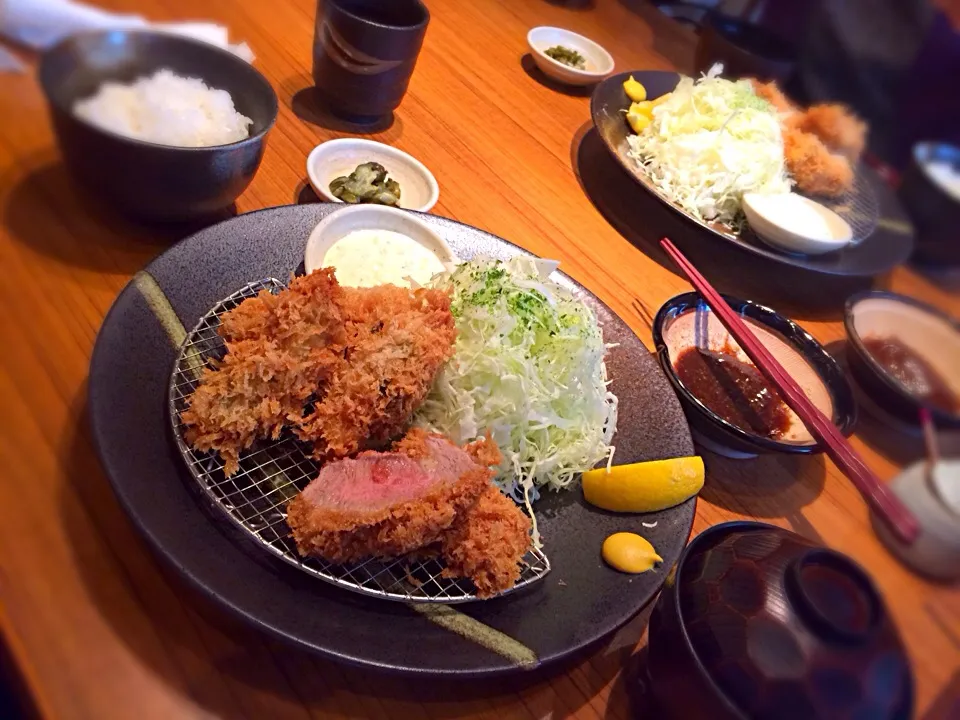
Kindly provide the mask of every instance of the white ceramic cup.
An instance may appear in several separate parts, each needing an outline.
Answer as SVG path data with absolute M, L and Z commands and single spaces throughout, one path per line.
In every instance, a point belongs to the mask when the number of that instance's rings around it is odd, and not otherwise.
M 960 579 L 960 459 L 940 460 L 931 475 L 927 461 L 920 461 L 908 467 L 890 483 L 890 488 L 915 516 L 920 526 L 920 534 L 913 544 L 905 545 L 893 537 L 882 520 L 873 517 L 874 528 L 880 538 L 905 564 L 926 576 L 946 581 Z

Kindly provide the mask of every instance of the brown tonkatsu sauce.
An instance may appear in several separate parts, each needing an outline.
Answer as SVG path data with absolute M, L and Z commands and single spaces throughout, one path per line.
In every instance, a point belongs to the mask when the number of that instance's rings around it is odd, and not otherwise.
M 698 348 L 687 348 L 680 353 L 675 364 L 677 375 L 686 388 L 715 414 L 734 425 L 749 432 L 773 439 L 781 438 L 791 425 L 791 419 L 788 408 L 776 390 L 755 367 L 739 360 L 731 349 L 725 348 L 720 352 L 705 351 Z
M 867 352 L 911 394 L 928 403 L 947 412 L 954 413 L 960 412 L 960 400 L 940 374 L 922 357 L 897 339 L 889 337 L 867 337 L 863 342 Z

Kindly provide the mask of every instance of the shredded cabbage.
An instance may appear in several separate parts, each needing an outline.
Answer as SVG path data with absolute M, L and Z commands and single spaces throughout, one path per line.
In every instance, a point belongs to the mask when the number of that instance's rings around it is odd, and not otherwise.
M 781 126 L 774 108 L 755 94 L 749 80 L 732 81 L 717 77 L 722 67 L 716 64 L 707 74 L 696 81 L 688 77 L 682 78 L 667 100 L 653 108 L 652 121 L 640 134 L 628 136 L 629 155 L 638 161 L 646 175 L 662 193 L 699 219 L 738 224 L 742 195 L 747 192 L 770 194 L 790 191 L 790 181 L 785 170 Z
M 612 456 L 611 442 L 616 427 L 617 399 L 608 389 L 604 357 L 606 348 L 595 314 L 567 289 L 539 275 L 534 259 L 520 255 L 506 262 L 480 257 L 434 278 L 432 285 L 452 290 L 452 309 L 458 332 L 453 359 L 442 370 L 417 416 L 417 423 L 447 436 L 460 445 L 489 431 L 505 457 L 496 482 L 507 493 L 530 508 L 541 487 L 564 489 L 583 471 Z

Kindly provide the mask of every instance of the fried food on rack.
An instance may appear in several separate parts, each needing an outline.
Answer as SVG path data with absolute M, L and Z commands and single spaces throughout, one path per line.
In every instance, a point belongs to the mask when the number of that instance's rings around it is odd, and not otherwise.
M 363 449 L 379 447 L 402 432 L 413 413 L 424 400 L 439 370 L 452 354 L 456 334 L 448 292 L 430 289 L 410 290 L 390 285 L 368 288 L 344 288 L 341 305 L 347 335 L 344 361 L 337 366 L 329 379 L 329 390 L 310 413 L 299 422 L 295 432 L 302 440 L 313 442 L 315 458 L 326 459 L 344 457 Z
M 780 113 L 785 113 L 790 114 L 798 112 L 799 108 L 783 93 L 774 81 L 764 83 L 755 78 L 749 78 L 755 94 L 768 102 Z
M 226 355 L 216 365 L 205 369 L 182 417 L 186 441 L 197 450 L 218 452 L 223 459 L 225 475 L 232 475 L 238 468 L 239 454 L 259 438 L 276 438 L 284 425 L 298 420 L 308 399 L 339 365 L 346 334 L 338 301 L 341 290 L 329 268 L 293 280 L 289 287 L 275 296 L 265 290 L 223 315 L 218 333 L 225 339 Z
M 816 135 L 831 151 L 841 154 L 853 163 L 857 162 L 862 154 L 866 143 L 867 125 L 842 104 L 819 104 L 808 108 L 791 121 L 796 129 Z
M 801 191 L 814 195 L 833 197 L 841 196 L 852 187 L 854 179 L 853 170 L 848 160 L 841 155 L 834 154 L 814 135 L 792 127 L 785 127 L 783 132 L 784 148 L 784 156 L 788 171 Z
M 752 78 L 751 83 L 756 95 L 770 103 L 780 115 L 787 169 L 801 191 L 809 194 L 833 197 L 841 196 L 852 187 L 854 179 L 853 167 L 859 159 L 865 146 L 867 125 L 847 108 L 839 104 L 818 104 L 805 110 L 797 106 L 785 96 L 775 82 L 764 83 Z
M 393 286 L 366 288 L 340 288 L 330 267 L 293 280 L 290 287 L 273 296 L 265 290 L 222 316 L 219 332 L 225 341 L 226 355 L 218 364 L 205 370 L 183 416 L 186 441 L 197 450 L 220 452 L 227 477 L 237 472 L 240 453 L 261 438 L 277 438 L 283 427 L 290 426 L 299 438 L 312 444 L 317 459 L 337 458 L 382 445 L 402 432 L 416 408 L 421 404 L 442 364 L 452 355 L 455 331 L 448 293 L 438 290 L 410 290 Z
M 389 558 L 420 551 L 431 556 L 438 545 L 446 564 L 445 577 L 469 577 L 475 583 L 478 597 L 488 597 L 512 587 L 520 576 L 520 561 L 531 545 L 529 518 L 491 482 L 496 472 L 490 469 L 503 459 L 489 437 L 460 449 L 445 437 L 414 428 L 388 452 L 369 451 L 324 465 L 316 479 L 287 505 L 287 521 L 301 555 L 318 557 L 338 563 L 359 561 L 368 558 Z
M 469 577 L 477 588 L 477 597 L 489 597 L 514 586 L 520 575 L 520 561 L 531 545 L 531 521 L 523 511 L 494 485 L 490 483 L 472 506 L 460 514 L 448 531 L 444 533 L 441 543 L 441 553 L 446 563 L 445 575 Z
M 317 477 L 287 506 L 287 520 L 301 555 L 318 557 L 337 563 L 361 560 L 370 557 L 387 558 L 402 555 L 431 546 L 440 541 L 445 531 L 490 488 L 497 490 L 490 482 L 494 474 L 489 467 L 478 464 L 471 455 L 442 436 L 427 433 L 421 429 L 413 429 L 389 452 L 368 451 L 358 456 L 325 464 Z

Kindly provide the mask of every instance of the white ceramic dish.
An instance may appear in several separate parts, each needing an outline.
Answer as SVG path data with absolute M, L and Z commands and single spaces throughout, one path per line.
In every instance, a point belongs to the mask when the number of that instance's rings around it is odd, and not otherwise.
M 614 70 L 614 61 L 611 55 L 601 46 L 588 38 L 573 32 L 556 27 L 540 26 L 529 31 L 527 41 L 535 63 L 548 77 L 565 84 L 580 86 L 588 85 L 599 82 Z M 577 51 L 585 57 L 586 70 L 580 70 L 566 65 L 546 55 L 545 50 L 560 45 Z
M 792 192 L 779 195 L 765 195 L 750 193 L 744 194 L 742 206 L 750 226 L 762 240 L 773 246 L 791 253 L 814 255 L 835 251 L 849 244 L 852 240 L 852 230 L 849 224 L 835 212 L 821 204 Z
M 960 486 L 960 459 L 940 460 L 931 476 L 926 461 L 915 463 L 906 469 L 891 482 L 890 488 L 916 517 L 921 529 L 918 539 L 911 545 L 904 545 L 890 535 L 885 523 L 874 518 L 874 527 L 879 537 L 904 563 L 925 575 L 942 580 L 955 580 L 960 578 L 960 498 L 957 491 Z
M 328 251 L 338 240 L 355 231 L 376 229 L 397 232 L 414 240 L 435 254 L 444 265 L 455 264 L 458 260 L 446 241 L 413 214 L 395 208 L 368 204 L 347 206 L 329 214 L 313 229 L 306 246 L 304 262 L 306 272 L 310 273 L 319 268 L 324 267 L 324 259 Z
M 330 202 L 343 202 L 331 194 L 329 187 L 331 181 L 354 171 L 359 164 L 372 161 L 380 163 L 389 172 L 387 176 L 399 182 L 401 191 L 400 208 L 426 212 L 435 205 L 439 196 L 439 187 L 433 174 L 416 158 L 394 147 L 370 140 L 357 138 L 340 138 L 323 143 L 315 147 L 308 156 L 306 166 L 309 182 L 319 196 Z

